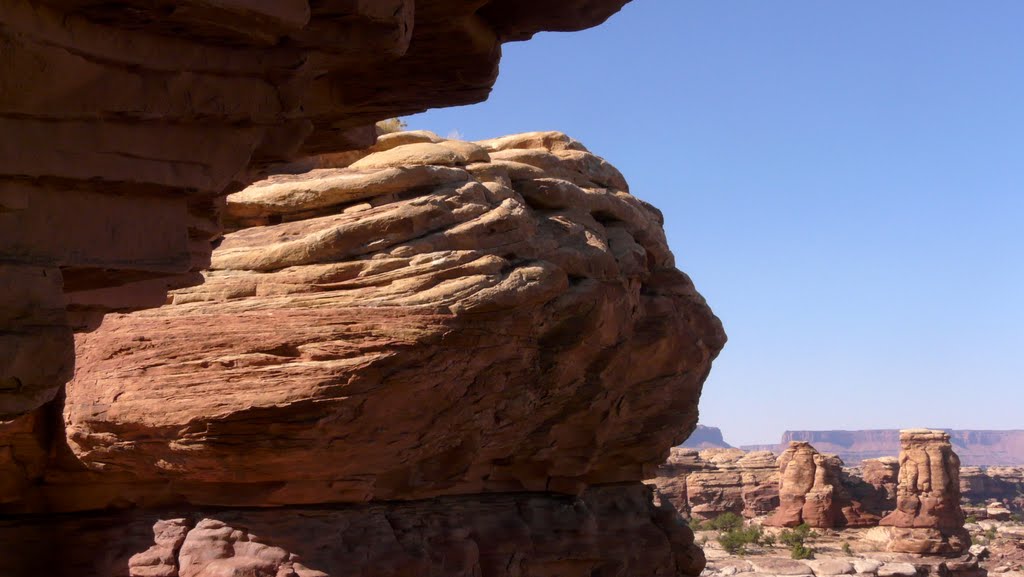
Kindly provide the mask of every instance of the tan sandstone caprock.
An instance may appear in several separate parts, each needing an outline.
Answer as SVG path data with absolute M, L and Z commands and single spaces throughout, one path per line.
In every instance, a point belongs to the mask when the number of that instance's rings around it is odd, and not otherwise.
M 881 525 L 893 527 L 890 549 L 899 552 L 926 554 L 946 554 L 964 552 L 970 545 L 970 539 L 963 527 L 964 517 L 960 505 L 960 483 L 959 478 L 960 460 L 952 448 L 949 435 L 942 430 L 908 429 L 900 432 L 901 448 L 899 459 L 899 480 L 896 509 L 881 520 Z

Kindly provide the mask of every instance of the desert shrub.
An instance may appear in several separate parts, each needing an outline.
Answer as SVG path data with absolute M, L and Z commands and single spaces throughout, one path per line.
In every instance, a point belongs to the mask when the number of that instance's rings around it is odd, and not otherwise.
M 761 538 L 761 544 L 766 547 L 774 547 L 776 544 L 776 539 L 775 535 L 771 534 L 763 534 Z
M 996 539 L 998 534 L 996 527 L 991 527 L 984 532 L 984 537 L 990 542 Z
M 376 126 L 378 134 L 385 134 L 404 131 L 407 127 L 406 122 L 399 118 L 392 118 L 383 120 L 376 123 Z
M 813 559 L 814 555 L 814 549 L 801 544 L 796 544 L 790 547 L 791 558 L 797 560 Z
M 695 532 L 698 531 L 705 531 L 711 529 L 706 522 L 704 522 L 699 519 L 693 518 L 688 523 L 691 530 Z
M 731 512 L 727 512 L 707 522 L 711 529 L 722 531 L 729 531 L 741 528 L 743 526 L 744 522 L 743 518 L 736 514 Z
M 727 530 L 720 533 L 717 540 L 726 552 L 736 555 L 746 555 L 748 545 L 756 545 L 760 543 L 763 536 L 762 528 L 755 526 L 750 527 L 740 527 Z
M 841 548 L 843 553 L 848 556 L 852 556 L 853 554 L 852 548 L 849 542 L 844 541 Z
M 1024 517 L 1023 515 L 1014 513 L 1016 514 L 1011 514 L 1010 521 L 1015 524 L 1019 524 L 1024 523 Z
M 804 523 L 792 529 L 787 529 L 782 531 L 779 536 L 779 540 L 785 545 L 791 548 L 797 545 L 802 546 L 809 540 L 813 540 L 819 536 L 816 532 L 811 529 L 808 525 Z
M 978 522 L 978 518 L 974 515 L 968 515 L 965 519 L 965 523 L 976 523 Z
M 801 524 L 791 530 L 787 529 L 781 532 L 779 536 L 779 540 L 790 549 L 791 558 L 796 559 L 812 559 L 814 554 L 813 548 L 806 546 L 806 542 L 820 536 L 806 524 Z M 843 549 L 845 553 L 849 547 L 849 543 L 844 543 Z

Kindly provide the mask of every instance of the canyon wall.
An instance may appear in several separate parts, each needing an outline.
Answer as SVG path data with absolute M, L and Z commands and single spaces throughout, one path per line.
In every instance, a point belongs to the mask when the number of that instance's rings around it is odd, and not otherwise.
M 75 338 L 79 365 L 56 411 L 31 422 L 17 444 L 17 466 L 5 467 L 1 511 L 26 517 L 0 527 L 0 540 L 27 552 L 44 536 L 81 555 L 48 560 L 47 574 L 208 576 L 248 571 L 257 575 L 375 574 L 418 575 L 696 575 L 704 559 L 675 510 L 652 503 L 651 490 L 640 483 L 695 426 L 701 386 L 726 339 L 722 327 L 669 252 L 659 211 L 628 192 L 626 181 L 614 167 L 562 133 L 529 133 L 474 143 L 442 139 L 426 131 L 384 135 L 370 148 L 311 159 L 229 196 L 224 210 L 227 229 L 199 286 L 174 290 L 165 306 L 135 313 L 110 313 L 100 326 Z M 54 437 L 44 444 L 30 432 L 48 427 Z M 124 510 L 114 518 L 99 511 Z
M 769 450 L 775 452 L 783 452 L 791 441 L 807 441 L 824 452 L 837 455 L 847 463 L 858 463 L 862 460 L 896 455 L 900 450 L 900 431 L 896 429 L 877 429 L 879 430 L 788 431 L 784 432 L 781 443 L 777 445 L 746 445 L 739 447 L 745 450 Z M 952 445 L 964 465 L 975 466 L 1014 466 L 1024 463 L 1024 430 L 960 430 L 944 429 L 950 436 Z

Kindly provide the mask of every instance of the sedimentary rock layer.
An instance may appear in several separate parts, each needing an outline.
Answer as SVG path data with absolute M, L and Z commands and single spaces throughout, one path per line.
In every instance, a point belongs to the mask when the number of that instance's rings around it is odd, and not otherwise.
M 1024 467 L 960 467 L 960 481 L 961 495 L 965 501 L 979 505 L 983 505 L 991 501 L 999 501 L 1004 503 L 1012 510 L 1024 513 Z
M 618 170 L 563 133 L 531 133 L 476 143 L 444 140 L 426 132 L 384 136 L 369 150 L 313 158 L 229 197 L 226 208 L 229 233 L 215 250 L 202 286 L 173 291 L 170 304 L 153 310 L 115 315 L 76 341 L 79 367 L 62 400 L 62 411 L 33 412 L 5 424 L 0 476 L 0 508 L 29 516 L 0 524 L 1 573 L 197 577 L 220 575 L 696 575 L 704 560 L 674 508 L 653 506 L 650 489 L 639 482 L 695 425 L 701 385 L 725 339 L 720 323 L 672 259 L 657 210 L 630 194 Z M 135 509 L 116 517 L 31 515 L 100 509 Z M 362 504 L 324 509 L 323 504 Z M 42 549 L 62 551 L 56 560 Z
M 524 39 L 541 30 L 573 30 L 595 25 L 617 11 L 627 0 L 571 0 L 555 3 L 433 0 L 325 1 L 190 0 L 185 2 L 125 2 L 0 0 L 0 134 L 0 318 L 0 423 L 25 415 L 56 397 L 74 368 L 71 331 L 92 329 L 105 312 L 135 310 L 164 304 L 167 290 L 201 282 L 197 272 L 207 268 L 212 242 L 219 236 L 218 213 L 225 194 L 239 190 L 271 166 L 304 155 L 360 148 L 374 143 L 373 121 L 435 107 L 483 101 L 495 80 L 502 41 Z
M 810 442 L 822 452 L 837 455 L 847 463 L 858 463 L 863 460 L 896 455 L 900 449 L 900 431 L 896 429 L 876 429 L 878 430 L 786 431 L 783 435 L 782 442 L 777 445 L 757 445 L 741 446 L 745 450 L 769 450 L 779 452 L 784 451 L 790 441 L 798 440 Z M 1014 466 L 1024 463 L 1024 430 L 947 430 L 953 447 L 964 465 L 977 466 Z
M 672 511 L 653 508 L 648 489 L 639 483 L 588 489 L 581 497 L 526 494 L 452 497 L 409 503 L 235 511 L 186 509 L 173 511 L 45 517 L 27 520 L 0 520 L 0 575 L 19 577 L 208 577 L 226 575 L 307 577 L 392 575 L 397 577 L 612 576 L 698 575 L 705 561 L 689 530 Z
M 775 455 L 768 452 L 745 453 L 736 449 L 707 449 L 699 452 L 693 449 L 673 448 L 668 460 L 657 469 L 656 476 L 648 482 L 655 487 L 659 498 L 667 501 L 688 518 L 699 519 L 711 519 L 728 512 L 742 515 L 749 518 L 765 515 L 778 507 L 778 472 Z
M 405 499 L 486 492 L 547 491 L 576 494 L 589 485 L 642 480 L 694 426 L 701 385 L 725 339 L 720 324 L 685 275 L 675 268 L 656 210 L 627 192 L 622 174 L 577 142 L 559 133 L 534 133 L 474 144 L 418 133 L 383 138 L 374 149 L 334 162 L 345 166 L 278 175 L 229 197 L 227 211 L 232 228 L 214 254 L 203 285 L 173 292 L 171 304 L 151 311 L 111 315 L 100 328 L 78 337 L 79 368 L 66 393 L 56 450 L 34 449 L 36 421 L 20 426 L 21 468 L 5 470 L 8 511 L 69 511 L 128 505 L 149 507 L 182 504 L 250 506 Z

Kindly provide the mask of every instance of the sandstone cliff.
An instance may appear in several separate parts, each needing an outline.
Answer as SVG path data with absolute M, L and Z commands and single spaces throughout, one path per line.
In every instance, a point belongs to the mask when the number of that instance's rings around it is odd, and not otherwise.
M 349 557 L 320 558 L 295 541 L 324 524 L 341 523 L 337 540 L 359 544 L 359 564 L 346 570 L 371 574 L 379 558 L 402 566 L 395 574 L 695 574 L 703 563 L 691 535 L 672 510 L 655 508 L 641 480 L 695 427 L 701 385 L 725 339 L 720 323 L 672 259 L 657 210 L 630 194 L 619 171 L 560 133 L 528 133 L 477 143 L 444 140 L 430 133 L 399 133 L 361 152 L 316 159 L 314 171 L 273 176 L 227 198 L 226 221 L 231 231 L 218 246 L 201 286 L 173 291 L 169 305 L 131 314 L 110 314 L 100 328 L 77 337 L 78 370 L 67 388 L 54 447 L 23 441 L 16 466 L 4 469 L 6 511 L 27 513 L 122 508 L 171 508 L 167 516 L 140 512 L 124 516 L 124 540 L 71 516 L 54 524 L 70 536 L 69 551 L 99 547 L 103 558 L 134 575 L 144 566 L 177 567 L 181 577 L 257 565 L 267 572 L 336 571 Z M 8 523 L 6 536 L 24 534 L 27 548 L 46 522 Z M 277 513 L 213 512 L 209 507 L 282 507 Z M 423 551 L 424 560 L 405 563 L 388 542 L 404 551 Z M 373 533 L 385 518 L 384 543 L 375 549 Z M 259 543 L 242 550 L 219 543 Z M 53 425 L 44 418 L 25 428 Z
M 851 431 L 840 430 L 828 431 L 785 431 L 780 445 L 747 445 L 740 447 L 745 450 L 768 450 L 780 452 L 785 450 L 789 442 L 798 440 L 809 442 L 824 452 L 837 455 L 847 463 L 858 463 L 863 460 L 896 455 L 900 450 L 900 431 L 895 429 Z M 946 430 L 950 435 L 951 443 L 964 465 L 987 466 L 1012 466 L 1024 463 L 1024 430 Z

